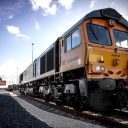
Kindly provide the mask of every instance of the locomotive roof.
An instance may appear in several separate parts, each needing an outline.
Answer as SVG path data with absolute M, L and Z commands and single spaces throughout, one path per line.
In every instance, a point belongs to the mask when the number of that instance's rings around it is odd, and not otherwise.
M 62 37 L 65 37 L 68 33 L 72 31 L 76 28 L 84 21 L 89 19 L 98 18 L 109 19 L 113 19 L 117 21 L 119 23 L 128 28 L 128 21 L 122 17 L 123 16 L 114 9 L 110 8 L 104 8 L 106 9 L 95 10 L 91 12 L 86 15 L 73 26 L 62 35 Z

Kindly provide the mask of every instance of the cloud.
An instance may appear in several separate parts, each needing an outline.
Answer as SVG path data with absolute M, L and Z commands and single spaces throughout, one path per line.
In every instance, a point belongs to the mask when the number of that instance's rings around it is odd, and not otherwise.
M 125 17 L 128 22 L 128 15 L 125 16 Z
M 75 0 L 60 0 L 57 2 L 66 8 L 64 9 L 68 9 L 67 10 L 71 8 L 74 1 Z
M 17 65 L 13 60 L 8 60 L 8 61 L 1 65 L 0 66 L 0 75 L 2 78 L 2 79 L 7 81 L 7 84 L 13 82 L 11 81 L 16 82 L 16 77 L 15 79 L 16 75 L 16 71 Z
M 49 14 L 53 15 L 57 14 L 56 13 L 57 8 L 55 4 L 52 3 L 52 0 L 30 0 L 30 1 L 32 5 L 33 10 L 36 11 L 40 9 L 43 10 L 45 16 Z
M 96 2 L 96 0 L 91 0 L 91 3 L 89 7 L 91 8 L 94 7 L 94 6 Z
M 0 64 L 0 75 L 4 81 L 5 79 L 8 86 L 10 84 L 14 84 L 18 83 L 18 78 L 20 73 L 23 72 L 30 63 L 32 61 L 28 59 L 24 60 L 24 62 L 19 64 L 20 63 L 18 63 L 14 60 L 12 59 L 7 60 L 5 63 L 4 62 L 1 66 Z
M 8 19 L 13 19 L 14 15 L 10 15 L 9 17 L 8 15 Z
M 17 37 L 21 37 L 26 39 L 30 39 L 30 37 L 26 35 L 21 33 L 19 28 L 15 26 L 11 26 L 13 25 L 9 26 L 6 26 L 7 31 L 11 34 L 15 35 Z
M 32 6 L 32 9 L 35 11 L 37 11 L 41 9 L 43 12 L 44 16 L 46 16 L 50 14 L 51 15 L 55 15 L 57 11 L 57 5 L 58 3 L 62 6 L 67 10 L 71 8 L 74 1 L 75 0 L 58 0 L 58 2 L 55 2 L 55 0 L 29 0 Z
M 40 26 L 38 22 L 35 22 L 35 29 L 38 30 L 40 29 Z
M 113 1 L 110 5 L 110 7 L 112 7 L 117 3 L 114 2 Z
M 56 13 L 57 8 L 55 4 L 53 4 L 53 5 L 45 10 L 45 15 L 52 14 L 50 15 L 55 15 Z

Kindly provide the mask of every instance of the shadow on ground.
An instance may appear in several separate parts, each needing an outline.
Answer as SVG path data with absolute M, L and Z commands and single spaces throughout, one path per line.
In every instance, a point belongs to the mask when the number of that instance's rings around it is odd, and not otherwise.
M 30 114 L 22 107 L 10 96 L 7 94 L 0 94 L 0 128 L 52 128 L 46 124 L 47 123 L 42 122 L 35 117 Z

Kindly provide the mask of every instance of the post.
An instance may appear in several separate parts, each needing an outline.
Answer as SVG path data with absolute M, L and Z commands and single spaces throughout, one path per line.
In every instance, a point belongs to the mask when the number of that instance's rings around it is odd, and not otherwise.
M 17 69 L 17 85 L 19 83 L 18 74 L 18 66 Z
M 32 43 L 32 64 L 33 62 L 33 53 L 34 49 L 33 46 L 34 48 L 34 43 Z

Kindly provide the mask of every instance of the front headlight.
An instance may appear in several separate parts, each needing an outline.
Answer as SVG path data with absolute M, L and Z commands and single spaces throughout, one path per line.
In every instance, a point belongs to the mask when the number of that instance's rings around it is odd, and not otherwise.
M 96 66 L 96 70 L 97 72 L 101 72 L 105 70 L 105 67 L 101 66 Z
M 101 71 L 103 71 L 105 70 L 105 67 L 101 66 L 100 70 L 101 68 Z
M 96 71 L 100 72 L 98 71 L 100 71 L 100 66 L 96 66 Z

